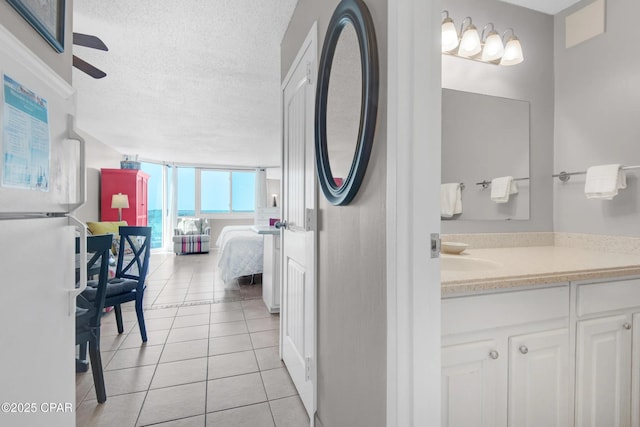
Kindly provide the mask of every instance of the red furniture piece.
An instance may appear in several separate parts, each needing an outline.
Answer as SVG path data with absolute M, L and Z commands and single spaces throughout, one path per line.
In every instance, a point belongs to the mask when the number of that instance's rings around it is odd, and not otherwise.
M 140 170 L 126 169 L 101 169 L 101 221 L 118 221 L 118 209 L 111 207 L 112 195 L 120 193 L 128 195 L 129 207 L 122 209 L 122 220 L 127 222 L 129 226 L 148 226 L 147 190 L 149 175 Z

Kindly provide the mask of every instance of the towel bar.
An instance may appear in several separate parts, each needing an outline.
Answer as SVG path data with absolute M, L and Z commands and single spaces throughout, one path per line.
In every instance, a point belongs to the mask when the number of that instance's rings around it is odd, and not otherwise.
M 557 176 L 561 182 L 565 183 L 569 181 L 571 176 L 576 175 L 584 175 L 587 173 L 586 171 L 572 172 L 561 171 L 561 172 L 557 174 L 553 174 L 552 177 L 556 178 Z M 622 167 L 622 170 L 629 170 L 640 169 L 640 165 L 636 166 L 632 166 Z
M 481 185 L 483 188 L 484 189 L 488 188 L 491 184 L 491 181 L 483 180 L 482 182 L 478 182 L 474 184 L 477 185 Z M 527 177 L 523 177 L 525 178 L 514 178 L 513 181 L 521 181 L 528 180 L 531 178 Z

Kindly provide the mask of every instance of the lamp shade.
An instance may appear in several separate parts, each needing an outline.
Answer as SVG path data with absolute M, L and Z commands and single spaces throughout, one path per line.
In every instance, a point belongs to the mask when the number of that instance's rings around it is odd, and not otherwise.
M 501 38 L 496 31 L 491 31 L 486 38 L 482 52 L 482 61 L 494 61 L 499 59 L 503 56 L 505 49 Z
M 112 196 L 111 207 L 114 208 L 129 208 L 129 204 L 128 197 L 126 194 L 117 193 L 119 194 L 113 194 Z
M 477 29 L 473 24 L 469 24 L 465 29 L 462 34 L 460 45 L 458 51 L 458 56 L 465 57 L 465 58 L 473 56 L 477 54 L 481 51 L 481 44 L 480 37 L 478 33 Z
M 457 47 L 459 43 L 458 34 L 452 19 L 447 17 L 443 20 L 442 25 L 442 52 L 447 52 L 451 51 Z
M 507 42 L 504 50 L 504 54 L 499 64 L 506 66 L 519 64 L 524 60 L 522 48 L 518 38 L 515 36 L 511 36 Z

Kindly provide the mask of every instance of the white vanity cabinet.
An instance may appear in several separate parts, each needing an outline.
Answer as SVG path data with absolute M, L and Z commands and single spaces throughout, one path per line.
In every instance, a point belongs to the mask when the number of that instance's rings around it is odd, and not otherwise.
M 569 422 L 569 284 L 562 284 L 553 287 L 442 299 L 442 425 L 449 427 L 490 427 L 525 426 L 566 427 Z
M 262 284 L 263 300 L 271 314 L 279 312 L 280 308 L 280 236 L 279 234 L 264 234 L 264 240 L 263 267 Z
M 505 389 L 505 370 L 500 359 L 497 340 L 489 339 L 447 346 L 442 347 L 442 425 L 454 427 L 497 426 L 497 418 L 505 402 L 498 398 L 498 390 Z
M 632 400 L 631 411 L 631 426 L 640 426 L 640 314 L 637 313 L 633 315 L 633 321 L 632 326 L 633 330 L 632 343 L 632 375 L 631 377 L 632 381 L 631 396 Z
M 573 284 L 576 296 L 576 335 L 575 426 L 583 426 L 640 427 L 640 279 L 631 279 L 605 283 Z
M 559 427 L 568 425 L 569 419 L 569 334 L 568 327 L 542 332 L 522 335 L 509 338 L 509 376 L 508 399 L 508 426 L 552 426 Z

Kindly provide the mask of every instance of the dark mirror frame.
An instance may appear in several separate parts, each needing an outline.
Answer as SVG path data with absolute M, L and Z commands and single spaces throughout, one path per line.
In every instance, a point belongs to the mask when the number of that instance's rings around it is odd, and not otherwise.
M 347 205 L 356 195 L 364 177 L 372 148 L 377 116 L 379 84 L 379 68 L 376 35 L 370 12 L 362 0 L 342 0 L 336 8 L 329 23 L 322 50 L 319 66 L 316 96 L 315 127 L 315 145 L 317 172 L 321 188 L 328 201 L 334 205 Z M 327 101 L 331 69 L 335 52 L 342 30 L 348 23 L 352 24 L 357 35 L 360 53 L 362 76 L 362 97 L 357 145 L 349 172 L 341 185 L 336 185 L 331 169 L 328 151 L 327 130 Z

